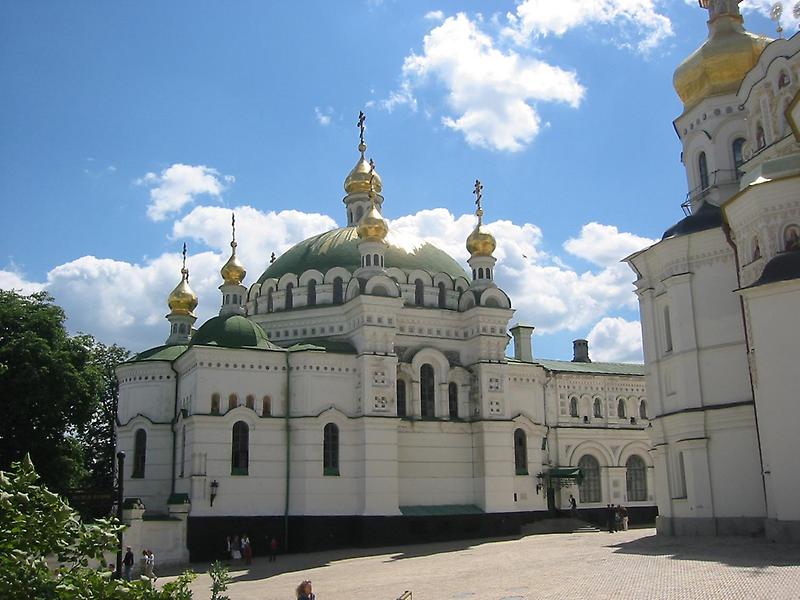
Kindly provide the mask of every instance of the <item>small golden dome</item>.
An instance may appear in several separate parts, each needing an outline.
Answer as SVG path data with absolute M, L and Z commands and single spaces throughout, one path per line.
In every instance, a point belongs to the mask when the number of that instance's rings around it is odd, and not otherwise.
M 709 38 L 675 70 L 673 81 L 674 86 L 684 105 L 685 110 L 689 110 L 705 99 L 709 97 L 737 92 L 745 76 L 755 65 L 762 51 L 771 40 L 765 37 L 752 34 L 746 31 L 743 26 L 743 19 L 736 8 L 736 12 L 717 15 L 709 21 Z
M 193 312 L 198 304 L 198 297 L 188 284 L 188 270 L 182 269 L 182 277 L 181 281 L 170 294 L 168 298 L 168 305 L 172 315 L 187 315 L 194 316 Z
M 344 188 L 347 194 L 362 193 L 368 193 L 370 189 L 371 168 L 362 151 L 362 153 L 357 163 L 348 175 L 344 183 Z M 382 182 L 380 177 L 376 171 L 374 174 L 373 185 L 375 193 L 381 194 L 382 189 Z
M 482 223 L 479 223 L 466 240 L 466 247 L 472 256 L 492 256 L 497 244 L 493 235 L 484 227 Z
M 388 234 L 388 225 L 377 210 L 374 203 L 362 218 L 357 227 L 358 237 L 364 241 L 383 242 Z
M 236 255 L 236 242 L 231 242 L 232 254 L 220 271 L 225 284 L 234 285 L 241 285 L 246 275 L 246 271 L 243 265 L 238 259 Z

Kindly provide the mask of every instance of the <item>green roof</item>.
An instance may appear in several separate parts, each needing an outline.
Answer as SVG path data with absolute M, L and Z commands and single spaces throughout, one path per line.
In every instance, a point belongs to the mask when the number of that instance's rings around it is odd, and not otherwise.
M 203 345 L 235 348 L 280 349 L 269 341 L 265 332 L 259 325 L 241 315 L 231 314 L 227 315 L 214 317 L 205 322 L 194 334 L 189 345 Z
M 126 362 L 129 363 L 147 361 L 167 361 L 172 362 L 187 350 L 188 346 L 184 345 L 164 345 L 146 350 L 134 356 Z
M 259 278 L 258 284 L 270 278 L 278 279 L 288 273 L 300 274 L 308 269 L 315 269 L 323 273 L 334 267 L 343 267 L 352 273 L 360 267 L 359 239 L 355 227 L 344 227 L 315 236 L 297 244 L 281 255 Z M 445 252 L 426 242 L 409 251 L 402 247 L 391 243 L 391 233 L 385 257 L 386 268 L 396 267 L 406 272 L 417 269 L 433 273 L 445 272 L 453 278 L 468 277 L 462 266 Z
M 315 338 L 288 347 L 288 350 L 295 351 L 316 350 L 344 354 L 356 354 L 357 352 L 354 346 L 347 342 L 335 340 L 331 340 L 322 338 Z
M 646 373 L 645 365 L 632 363 L 611 363 L 593 362 L 589 363 L 555 360 L 544 360 L 534 359 L 533 364 L 537 364 L 550 371 L 563 372 L 574 372 L 596 374 L 639 375 L 643 377 Z
M 546 476 L 552 479 L 575 479 L 582 480 L 583 476 L 580 469 L 575 467 L 554 467 L 545 472 Z
M 485 512 L 476 505 L 419 505 L 415 506 L 400 506 L 401 513 L 405 516 L 430 516 L 451 515 L 482 514 Z

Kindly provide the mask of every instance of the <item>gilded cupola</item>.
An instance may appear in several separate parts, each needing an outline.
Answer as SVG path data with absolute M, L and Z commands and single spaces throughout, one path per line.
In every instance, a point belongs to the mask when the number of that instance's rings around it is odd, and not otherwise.
M 482 220 L 484 213 L 482 207 L 482 192 L 483 186 L 479 180 L 476 180 L 475 187 L 473 192 L 476 196 L 476 214 L 478 222 L 475 228 L 468 237 L 466 243 L 466 247 L 472 257 L 479 256 L 491 256 L 496 248 L 496 240 L 492 234 L 484 227 Z
M 374 161 L 370 160 L 369 164 L 370 172 L 370 177 L 368 180 L 368 191 L 371 204 L 367 212 L 362 218 L 357 227 L 357 232 L 360 239 L 364 241 L 370 241 L 383 242 L 388 234 L 388 225 L 377 209 L 375 201 L 376 197 L 375 183 L 377 179 L 377 174 L 374 167 Z
M 225 284 L 234 285 L 241 285 L 246 275 L 246 271 L 243 265 L 239 260 L 236 254 L 237 243 L 235 237 L 235 215 L 232 215 L 232 240 L 230 244 L 232 251 L 229 259 L 222 268 L 220 272 Z
M 198 304 L 198 297 L 189 285 L 189 272 L 186 266 L 186 244 L 183 245 L 183 263 L 181 271 L 182 277 L 180 282 L 169 295 L 168 300 L 171 315 L 185 315 L 194 316 L 193 312 Z
M 736 93 L 743 79 L 756 63 L 762 51 L 771 40 L 763 36 L 758 36 L 745 31 L 743 24 L 743 19 L 738 6 L 741 0 L 700 0 L 700 5 L 709 11 L 709 35 L 707 40 L 676 69 L 673 81 L 675 89 L 683 102 L 685 110 L 689 110 L 705 99 L 713 96 Z
M 346 178 L 344 184 L 344 188 L 347 194 L 368 193 L 372 190 L 377 194 L 382 193 L 382 182 L 378 173 L 371 170 L 370 163 L 366 160 L 365 155 L 367 147 L 364 136 L 364 123 L 366 118 L 363 112 L 359 112 L 359 117 L 358 124 L 360 131 L 360 142 L 358 148 L 360 155 L 358 161 Z

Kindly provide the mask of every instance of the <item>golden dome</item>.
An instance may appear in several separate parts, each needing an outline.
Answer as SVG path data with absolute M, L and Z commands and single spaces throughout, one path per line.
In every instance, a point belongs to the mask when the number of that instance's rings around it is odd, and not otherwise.
M 746 31 L 743 26 L 743 20 L 736 6 L 725 13 L 713 16 L 709 23 L 709 38 L 675 70 L 673 81 L 674 86 L 684 105 L 685 110 L 689 110 L 708 97 L 737 92 L 744 77 L 755 65 L 762 51 L 771 40 L 765 37 L 752 34 Z
M 479 222 L 479 223 L 466 240 L 466 247 L 472 256 L 491 256 L 496 248 L 496 240 L 492 234 Z
M 188 271 L 184 268 L 182 271 L 182 277 L 181 281 L 169 295 L 168 300 L 168 305 L 172 315 L 187 315 L 194 316 L 193 312 L 198 304 L 198 297 L 188 284 Z
M 357 232 L 360 239 L 364 241 L 379 242 L 384 241 L 388 233 L 388 225 L 377 210 L 374 203 L 362 218 L 357 227 Z
M 371 168 L 362 151 L 362 153 L 357 163 L 348 175 L 344 183 L 344 188 L 347 194 L 362 193 L 368 193 L 370 189 Z M 382 189 L 382 182 L 380 177 L 376 171 L 374 174 L 373 184 L 375 193 L 381 194 Z
M 236 241 L 231 242 L 232 252 L 231 256 L 222 268 L 220 272 L 225 284 L 234 285 L 241 285 L 246 275 L 246 271 L 243 265 L 238 259 L 236 255 Z

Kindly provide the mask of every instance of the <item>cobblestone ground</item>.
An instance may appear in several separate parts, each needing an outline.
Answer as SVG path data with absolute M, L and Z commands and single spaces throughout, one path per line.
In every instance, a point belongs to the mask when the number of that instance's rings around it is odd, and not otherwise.
M 318 600 L 394 600 L 405 590 L 412 590 L 413 600 L 654 599 L 800 599 L 800 546 L 773 544 L 758 539 L 726 538 L 677 539 L 656 537 L 654 529 L 641 529 L 613 534 L 601 533 L 536 535 L 515 539 L 506 538 L 364 550 L 343 550 L 282 557 L 274 564 L 258 557 L 250 567 L 232 566 L 233 582 L 229 589 L 230 600 L 292 600 L 294 587 L 303 579 L 311 579 Z M 194 569 L 203 572 L 193 584 L 195 600 L 207 600 L 210 581 L 203 565 L 193 565 Z

